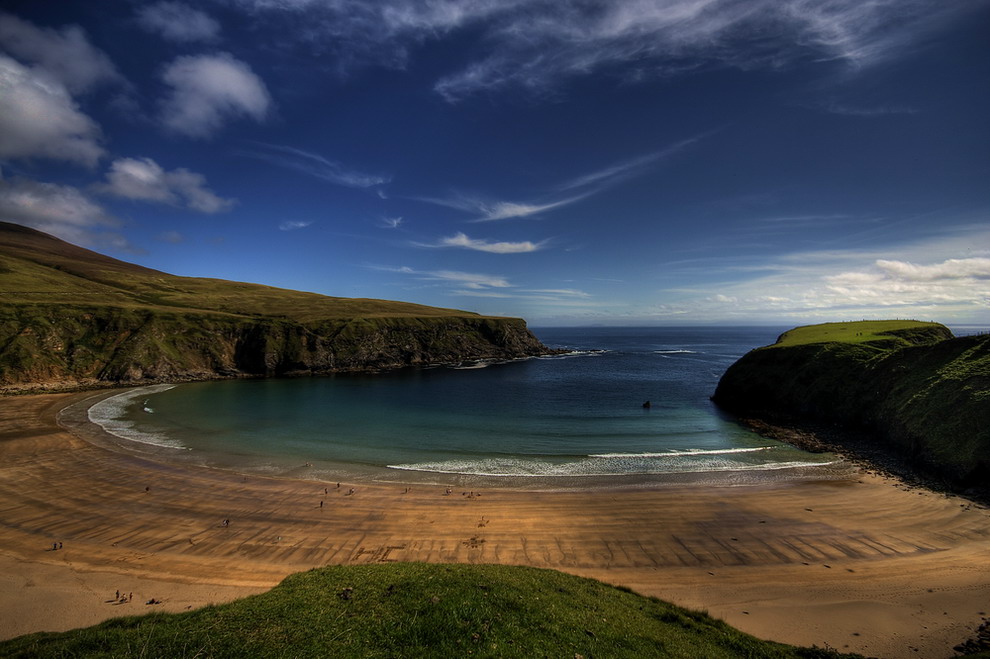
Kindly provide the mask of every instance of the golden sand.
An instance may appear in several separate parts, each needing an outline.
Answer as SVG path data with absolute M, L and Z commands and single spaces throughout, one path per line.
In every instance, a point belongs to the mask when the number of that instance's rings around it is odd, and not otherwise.
M 330 564 L 406 561 L 520 564 L 557 569 L 606 581 L 707 612 L 761 638 L 803 645 L 814 644 L 881 657 L 949 657 L 953 646 L 969 637 L 990 609 L 990 513 L 978 505 L 864 473 L 839 481 L 805 481 L 773 485 L 661 487 L 637 490 L 546 492 L 494 489 L 466 494 L 439 486 L 342 484 L 265 477 L 153 462 L 90 444 L 57 426 L 55 414 L 82 395 L 53 394 L 0 398 L 0 639 L 41 630 L 64 630 L 156 609 L 178 611 L 264 591 L 292 572 Z M 117 591 L 134 595 L 128 603 L 114 601 Z M 145 605 L 150 598 L 164 600 L 162 605 Z

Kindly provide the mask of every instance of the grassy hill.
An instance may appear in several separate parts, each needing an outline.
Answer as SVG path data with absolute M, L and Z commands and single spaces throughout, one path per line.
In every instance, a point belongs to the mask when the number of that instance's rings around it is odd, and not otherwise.
M 913 321 L 864 321 L 856 323 L 834 323 L 796 328 L 782 335 L 775 344 L 751 351 L 726 371 L 712 400 L 735 414 L 786 423 L 816 422 L 871 432 L 877 443 L 908 459 L 919 470 L 935 475 L 960 488 L 986 487 L 990 480 L 990 335 L 955 338 L 943 325 Z
M 302 657 L 587 657 L 780 658 L 853 656 L 757 640 L 707 616 L 591 580 L 557 572 L 526 567 L 412 564 L 400 564 L 329 567 L 293 575 L 269 592 L 227 604 L 179 614 L 155 614 L 116 619 L 80 631 L 35 634 L 0 643 L 0 655 L 7 657 L 117 656 Z
M 924 345 L 952 338 L 952 333 L 944 326 L 938 323 L 909 320 L 886 320 L 882 321 L 860 321 L 829 323 L 797 327 L 782 334 L 770 348 L 774 348 L 821 343 L 842 343 L 877 348 L 883 350 L 914 345 Z
M 422 317 L 479 317 L 470 312 L 385 300 L 333 297 L 254 284 L 214 279 L 176 276 L 111 258 L 71 244 L 27 227 L 0 222 L 0 293 L 4 302 L 49 304 L 53 303 L 96 305 L 200 313 L 215 312 L 248 317 L 265 316 L 291 319 L 300 322 L 341 318 Z
M 281 375 L 399 367 L 405 365 L 533 355 L 547 351 L 518 319 L 487 317 L 468 312 L 393 301 L 341 298 L 224 280 L 176 276 L 110 258 L 22 226 L 0 222 L 0 386 L 43 382 L 55 387 L 97 383 L 210 378 L 243 375 Z

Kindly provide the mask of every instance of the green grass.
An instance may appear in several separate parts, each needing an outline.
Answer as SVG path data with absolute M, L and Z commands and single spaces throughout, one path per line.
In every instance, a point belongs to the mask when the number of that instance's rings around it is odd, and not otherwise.
M 915 344 L 919 342 L 932 342 L 952 336 L 940 323 L 909 320 L 880 320 L 878 321 L 860 321 L 827 323 L 798 327 L 783 333 L 773 347 L 783 347 L 830 342 L 881 345 L 891 348 Z
M 710 617 L 591 580 L 548 570 L 516 566 L 399 564 L 330 567 L 292 575 L 272 591 L 224 605 L 178 614 L 155 614 L 111 620 L 91 628 L 63 633 L 34 634 L 0 644 L 0 655 L 7 657 L 89 656 L 334 657 L 598 657 L 771 658 L 840 656 L 826 650 L 799 648 L 758 640 Z
M 238 316 L 282 318 L 304 323 L 330 319 L 434 317 L 480 317 L 471 312 L 386 300 L 334 297 L 255 284 L 206 278 L 176 276 L 118 260 L 78 247 L 32 229 L 0 222 L 0 301 L 39 304 L 62 304 L 176 311 L 187 313 L 220 313 Z

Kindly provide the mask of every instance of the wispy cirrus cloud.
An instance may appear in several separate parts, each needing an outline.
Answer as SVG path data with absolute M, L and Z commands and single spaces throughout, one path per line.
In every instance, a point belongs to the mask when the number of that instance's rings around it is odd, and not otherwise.
M 293 231 L 309 227 L 314 223 L 310 221 L 286 220 L 279 223 L 278 228 L 282 231 Z
M 443 238 L 435 244 L 415 243 L 421 247 L 452 248 L 460 248 L 496 254 L 514 254 L 534 252 L 545 247 L 546 241 L 535 243 L 531 241 L 509 242 L 488 240 L 471 238 L 461 231 L 452 236 Z
M 432 282 L 449 287 L 449 294 L 459 296 L 480 298 L 511 299 L 558 305 L 585 304 L 594 297 L 586 292 L 577 289 L 521 288 L 509 282 L 507 278 L 502 276 L 447 270 L 419 270 L 408 267 L 387 267 L 377 266 L 373 269 L 401 274 L 425 282 Z
M 464 211 L 475 215 L 471 222 L 483 222 L 532 217 L 576 203 L 643 173 L 656 164 L 679 153 L 708 136 L 710 132 L 680 141 L 658 150 L 630 158 L 572 178 L 552 187 L 550 192 L 537 200 L 525 202 L 489 199 L 458 193 L 445 197 L 417 197 L 418 200 Z
M 340 163 L 315 153 L 288 146 L 256 142 L 252 148 L 239 151 L 241 155 L 261 160 L 288 169 L 294 170 L 337 185 L 355 188 L 370 188 L 388 183 L 391 179 L 385 176 L 367 174 L 347 167 Z
M 404 69 L 420 45 L 470 32 L 477 46 L 475 59 L 455 64 L 456 69 L 438 79 L 433 89 L 449 102 L 458 102 L 478 93 L 494 93 L 510 88 L 526 90 L 538 96 L 554 92 L 566 80 L 606 70 L 630 81 L 682 74 L 707 67 L 778 68 L 800 60 L 841 61 L 858 68 L 898 55 L 945 19 L 965 12 L 972 3 L 947 3 L 940 0 L 702 0 L 613 0 L 603 4 L 578 0 L 444 0 L 437 2 L 405 0 L 315 2 L 311 0 L 226 0 L 250 12 L 288 22 L 308 47 L 332 51 L 343 72 L 372 64 Z
M 917 114 L 921 111 L 914 107 L 898 105 L 874 105 L 870 106 L 862 105 L 852 105 L 845 103 L 841 103 L 833 100 L 822 105 L 821 109 L 827 113 L 845 116 L 870 118 L 894 115 L 910 115 Z
M 476 291 L 482 290 L 511 288 L 512 286 L 506 278 L 501 276 L 449 270 L 418 270 L 405 266 L 400 267 L 375 267 L 375 269 L 407 275 L 423 281 L 432 281 L 458 285 Z
M 488 200 L 460 194 L 456 194 L 446 198 L 430 197 L 416 197 L 417 200 L 468 212 L 475 216 L 471 221 L 476 222 L 484 222 L 509 219 L 525 218 L 533 216 L 580 201 L 588 195 L 583 194 L 541 203 Z
M 620 162 L 614 163 L 601 169 L 574 178 L 559 185 L 558 189 L 562 191 L 577 189 L 585 189 L 590 188 L 595 192 L 599 191 L 640 174 L 654 164 L 671 157 L 709 136 L 710 132 L 676 142 L 662 149 L 628 159 Z

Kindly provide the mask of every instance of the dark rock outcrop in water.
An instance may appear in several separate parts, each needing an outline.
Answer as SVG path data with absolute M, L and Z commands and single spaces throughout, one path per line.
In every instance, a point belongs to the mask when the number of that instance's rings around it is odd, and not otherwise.
M 106 257 L 23 227 L 0 223 L 0 390 L 67 389 L 89 386 L 235 377 L 309 375 L 488 359 L 509 359 L 550 353 L 527 328 L 522 319 L 480 316 L 472 313 L 392 301 L 338 298 L 237 282 L 173 276 Z
M 937 478 L 956 490 L 990 488 L 990 335 L 954 338 L 947 328 L 936 324 L 917 324 L 907 329 L 878 331 L 870 341 L 857 338 L 870 331 L 868 323 L 849 323 L 848 340 L 787 341 L 785 333 L 776 344 L 751 351 L 726 370 L 712 399 L 721 407 L 737 415 L 779 424 L 854 430 L 861 437 L 870 437 L 875 449 L 894 454 L 920 474 Z M 832 433 L 829 441 L 842 445 L 841 433 Z M 832 324 L 829 329 L 833 331 L 842 324 Z

